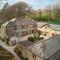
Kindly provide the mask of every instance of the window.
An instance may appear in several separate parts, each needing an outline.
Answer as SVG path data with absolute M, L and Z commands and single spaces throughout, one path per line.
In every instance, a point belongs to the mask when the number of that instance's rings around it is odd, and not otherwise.
M 22 25 L 22 29 L 24 29 L 24 25 Z
M 28 28 L 28 25 L 26 25 L 26 28 Z
M 14 30 L 17 30 L 17 27 L 14 27 Z
M 36 23 L 35 25 L 32 26 L 35 27 L 36 27 Z
M 33 25 L 28 25 L 28 28 L 33 28 Z
M 36 56 L 37 55 L 33 54 L 33 58 L 36 58 Z
M 22 51 L 23 50 L 23 46 L 21 46 Z
M 19 25 L 18 28 L 21 29 L 22 27 L 23 26 Z
M 47 28 L 47 27 L 48 26 L 44 27 Z
M 34 53 L 33 56 L 34 58 Z

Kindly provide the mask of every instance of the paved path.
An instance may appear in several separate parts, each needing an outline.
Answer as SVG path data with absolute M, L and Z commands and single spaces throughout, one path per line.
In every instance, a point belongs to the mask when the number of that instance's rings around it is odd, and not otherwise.
M 4 42 L 0 41 L 0 46 L 7 50 L 8 51 L 13 54 L 13 55 L 16 59 L 17 60 L 21 60 L 18 56 L 14 51 L 15 46 L 7 46 Z
M 28 39 L 28 37 L 33 36 L 33 34 L 29 34 L 31 35 L 27 35 L 23 37 L 20 37 L 18 42 L 24 41 Z

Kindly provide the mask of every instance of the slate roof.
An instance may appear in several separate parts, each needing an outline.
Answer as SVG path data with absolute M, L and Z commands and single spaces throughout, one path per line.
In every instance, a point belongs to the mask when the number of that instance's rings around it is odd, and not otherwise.
M 17 26 L 23 25 L 27 25 L 31 24 L 29 25 L 33 24 L 36 25 L 36 23 L 33 19 L 29 18 L 23 18 L 19 17 L 21 18 L 15 18 L 11 20 L 6 24 L 5 25 L 4 27 L 6 27 L 6 33 L 9 37 L 10 36 L 14 35 L 17 28 Z
M 17 23 L 21 25 L 27 25 L 32 24 L 36 24 L 36 23 L 33 19 L 29 18 L 18 18 L 16 19 L 16 23 Z
M 52 24 L 45 22 L 37 22 L 37 27 L 41 28 L 42 27 L 46 25 L 50 26 L 48 27 L 54 30 L 60 31 L 60 25 L 58 24 Z
M 10 21 L 7 25 L 6 27 L 15 27 L 16 25 L 15 21 Z
M 50 28 L 54 30 L 60 31 L 60 25 L 54 24 L 49 24 Z
M 15 18 L 15 21 L 10 21 L 7 25 L 7 27 L 15 26 L 20 25 L 27 25 L 32 24 L 36 24 L 36 23 L 33 19 L 29 18 Z
M 47 24 L 47 22 L 37 22 L 37 27 L 41 27 Z
M 22 41 L 17 44 L 22 45 L 26 47 L 31 47 L 29 46 L 33 45 L 33 43 L 27 40 L 26 41 Z
M 57 36 L 43 41 L 39 41 L 40 42 L 33 43 L 27 40 L 28 41 L 23 41 L 19 43 L 19 44 L 24 46 L 30 50 L 30 51 L 39 56 L 43 59 L 45 57 L 46 60 L 48 58 L 57 52 L 59 49 L 60 51 L 60 35 L 57 35 Z M 44 53 L 43 51 L 44 48 Z M 43 45 L 42 43 L 43 42 Z M 44 57 L 44 55 L 45 55 L 45 56 Z

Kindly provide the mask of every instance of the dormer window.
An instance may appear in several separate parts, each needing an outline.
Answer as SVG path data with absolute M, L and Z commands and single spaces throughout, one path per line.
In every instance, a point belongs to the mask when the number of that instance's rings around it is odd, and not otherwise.
M 47 27 L 48 26 L 44 27 L 47 28 Z

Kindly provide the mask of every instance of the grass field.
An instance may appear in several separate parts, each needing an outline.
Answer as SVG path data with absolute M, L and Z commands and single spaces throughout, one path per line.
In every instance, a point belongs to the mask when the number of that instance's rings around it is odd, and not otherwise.
M 59 24 L 60 26 L 60 20 L 55 20 L 51 21 L 48 21 L 49 24 Z

